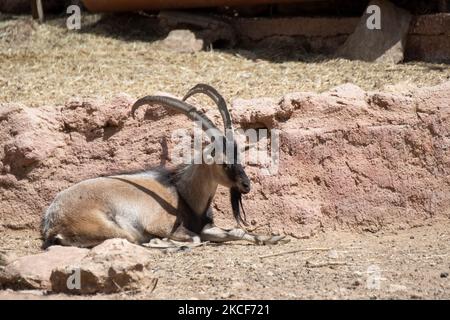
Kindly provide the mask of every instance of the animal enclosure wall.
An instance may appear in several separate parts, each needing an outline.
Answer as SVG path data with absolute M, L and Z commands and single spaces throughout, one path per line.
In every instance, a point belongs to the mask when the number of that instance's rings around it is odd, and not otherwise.
M 420 225 L 430 220 L 450 216 L 450 115 L 448 106 L 450 102 L 450 81 L 441 85 L 398 94 L 378 92 L 366 92 L 352 84 L 344 85 L 322 94 L 296 93 L 273 99 L 235 100 L 230 108 L 237 127 L 258 127 L 280 130 L 280 161 L 278 174 L 263 176 L 259 167 L 249 165 L 247 170 L 253 183 L 253 191 L 244 199 L 251 230 L 289 234 L 298 237 L 309 236 L 321 230 L 334 229 L 346 229 L 374 231 Z M 171 163 L 166 151 L 174 148 L 170 130 L 174 128 L 190 128 L 191 123 L 180 115 L 168 115 L 164 109 L 152 107 L 148 109 L 142 122 L 129 117 L 130 108 L 135 99 L 125 95 L 119 95 L 114 100 L 96 99 L 70 101 L 63 106 L 32 108 L 17 104 L 2 104 L 0 108 L 0 140 L 4 146 L 0 151 L 0 228 L 38 228 L 43 212 L 58 192 L 83 179 L 126 171 L 140 170 L 158 165 Z M 229 225 L 233 223 L 227 192 L 221 189 L 214 205 L 219 225 Z

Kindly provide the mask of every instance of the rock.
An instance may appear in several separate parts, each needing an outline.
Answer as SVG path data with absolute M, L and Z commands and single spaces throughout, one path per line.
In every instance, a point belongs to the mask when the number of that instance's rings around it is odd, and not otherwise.
M 449 273 L 447 272 L 442 272 L 440 275 L 441 278 L 447 278 L 449 275 Z
M 39 254 L 22 257 L 17 259 L 9 264 L 2 270 L 0 270 L 0 288 L 10 288 L 16 290 L 36 289 L 51 290 L 51 284 L 49 280 L 53 269 L 64 266 L 71 263 L 79 263 L 89 250 L 73 247 L 52 246 L 47 251 Z
M 290 104 L 279 103 L 278 99 L 268 98 L 260 98 L 251 100 L 236 99 L 232 102 L 232 106 L 231 114 L 233 119 L 245 127 L 255 123 L 261 124 L 268 129 L 276 128 L 278 122 L 287 119 L 291 116 L 293 109 Z
M 220 48 L 233 47 L 236 42 L 236 33 L 234 28 L 224 19 L 214 16 L 182 11 L 176 11 L 172 10 L 166 11 L 163 10 L 157 15 L 161 26 L 170 32 L 168 37 L 162 43 L 168 42 L 169 48 L 178 52 L 187 52 L 181 50 L 178 45 L 183 44 L 193 52 L 208 48 Z M 187 27 L 192 29 L 188 30 L 179 30 Z M 194 32 L 190 30 L 196 30 Z
M 373 5 L 380 7 L 381 29 L 369 29 L 367 25 L 368 21 L 374 13 L 372 12 L 364 14 L 355 30 L 338 50 L 337 55 L 349 59 L 355 60 L 372 61 L 392 63 L 398 63 L 403 61 L 404 57 L 405 44 L 411 19 L 411 14 L 405 10 L 397 7 L 389 1 L 385 0 L 374 0 L 369 3 L 369 7 Z
M 328 257 L 332 259 L 338 259 L 339 257 L 339 255 L 337 251 L 333 249 L 328 252 Z
M 149 250 L 137 245 L 132 244 L 123 239 L 110 239 L 94 248 L 80 261 L 76 261 L 63 267 L 59 267 L 53 270 L 50 277 L 52 292 L 56 293 L 79 294 L 88 294 L 103 293 L 108 294 L 122 291 L 135 290 L 140 290 L 147 287 L 156 285 L 156 279 L 152 277 L 150 273 L 147 269 L 147 265 L 156 252 Z M 72 281 L 69 277 L 78 275 L 80 276 L 79 288 L 67 286 Z
M 0 112 L 0 119 L 3 119 L 11 125 L 10 129 L 12 134 L 4 141 L 3 149 L 0 153 L 3 157 L 3 165 L 7 166 L 10 173 L 20 177 L 25 173 L 26 169 L 31 167 L 51 156 L 56 149 L 64 144 L 64 142 L 61 135 L 54 135 L 54 132 L 59 130 L 60 123 L 58 117 L 53 114 L 58 113 L 58 108 L 51 109 L 44 107 L 39 110 L 35 108 L 25 108 L 20 105 L 6 108 Z
M 189 30 L 184 30 L 178 29 L 180 30 L 172 30 L 168 35 L 161 43 L 163 47 L 172 51 L 183 53 L 191 53 L 201 51 L 205 46 L 204 41 L 197 38 L 195 33 Z
M 359 87 L 355 85 L 350 83 L 347 83 L 333 88 L 329 90 L 330 95 L 338 97 L 356 101 L 362 101 L 364 100 L 366 96 L 366 92 Z
M 91 250 L 73 247 L 52 246 L 45 252 L 38 254 L 22 257 L 12 262 L 0 270 L 0 288 L 4 289 L 25 290 L 29 289 L 42 290 L 55 293 L 86 294 L 103 293 L 107 294 L 127 290 L 133 290 L 156 286 L 156 281 L 147 269 L 147 265 L 151 262 L 154 255 L 159 253 L 131 243 L 122 239 L 109 239 Z
M 3 266 L 7 265 L 9 262 L 9 260 L 7 256 L 1 253 L 0 254 L 0 267 Z

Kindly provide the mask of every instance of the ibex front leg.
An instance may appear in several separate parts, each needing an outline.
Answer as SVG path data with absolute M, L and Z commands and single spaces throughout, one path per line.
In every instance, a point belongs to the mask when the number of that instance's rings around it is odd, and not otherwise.
M 207 225 L 202 231 L 200 235 L 202 241 L 221 242 L 234 241 L 243 240 L 251 242 L 257 244 L 261 245 L 268 244 L 275 244 L 285 238 L 285 236 L 275 236 L 255 235 L 238 228 L 228 229 L 223 229 L 213 225 Z

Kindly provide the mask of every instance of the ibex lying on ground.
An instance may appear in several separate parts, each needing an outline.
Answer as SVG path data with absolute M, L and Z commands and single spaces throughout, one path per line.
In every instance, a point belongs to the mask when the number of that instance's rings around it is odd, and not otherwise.
M 219 184 L 230 188 L 231 202 L 234 216 L 238 223 L 243 221 L 241 213 L 241 194 L 250 192 L 250 182 L 241 164 L 235 162 L 220 164 L 191 164 L 172 171 L 161 168 L 140 173 L 103 177 L 83 181 L 59 193 L 45 214 L 43 221 L 44 248 L 54 244 L 72 246 L 91 247 L 111 238 L 124 238 L 134 243 L 145 243 L 155 238 L 166 238 L 178 241 L 190 241 L 194 242 L 207 241 L 220 242 L 236 240 L 245 240 L 259 244 L 273 244 L 284 238 L 283 236 L 263 236 L 250 234 L 241 229 L 224 229 L 214 226 L 211 204 Z M 214 133 L 215 138 L 220 137 L 224 156 L 227 148 L 234 148 L 234 160 L 236 160 L 237 146 L 232 135 L 225 135 L 205 116 L 183 100 L 196 93 L 205 93 L 215 101 L 223 118 L 225 129 L 232 129 L 231 118 L 223 97 L 213 88 L 207 85 L 200 84 L 191 89 L 182 101 L 173 98 L 160 96 L 147 96 L 138 100 L 132 107 L 133 118 L 137 108 L 143 105 L 159 105 L 182 112 L 191 119 L 202 122 L 203 131 Z

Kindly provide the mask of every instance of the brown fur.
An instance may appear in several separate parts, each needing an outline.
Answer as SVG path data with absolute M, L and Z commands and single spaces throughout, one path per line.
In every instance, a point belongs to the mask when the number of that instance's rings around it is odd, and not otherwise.
M 55 200 L 58 209 L 54 212 L 50 206 L 48 214 L 52 215 L 52 223 L 46 230 L 44 226 L 44 238 L 59 236 L 61 244 L 67 245 L 92 246 L 110 238 L 124 238 L 135 243 L 146 241 L 152 237 L 166 237 L 171 234 L 179 213 L 179 197 L 175 190 L 171 190 L 153 178 L 136 175 L 107 177 L 84 181 L 61 193 Z M 138 225 L 137 230 L 126 230 L 119 225 L 118 216 L 120 210 L 138 211 Z M 125 212 L 123 219 L 127 220 Z

